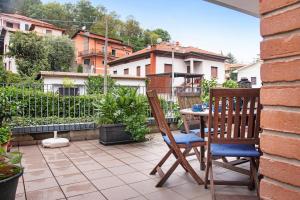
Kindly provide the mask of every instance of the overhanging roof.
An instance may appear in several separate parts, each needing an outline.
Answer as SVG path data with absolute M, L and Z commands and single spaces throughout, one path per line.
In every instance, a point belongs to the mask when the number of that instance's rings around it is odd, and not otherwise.
M 204 0 L 218 5 L 225 7 L 245 13 L 252 16 L 259 17 L 259 0 Z
M 174 72 L 174 78 L 182 77 L 187 78 L 199 78 L 203 77 L 203 74 L 196 74 L 186 73 Z M 167 76 L 172 77 L 172 73 L 171 72 L 169 73 L 150 74 L 146 76 Z

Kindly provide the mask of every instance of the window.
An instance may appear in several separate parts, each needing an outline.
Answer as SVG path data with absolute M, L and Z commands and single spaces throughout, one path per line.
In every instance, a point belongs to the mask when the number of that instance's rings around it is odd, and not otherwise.
M 216 79 L 218 78 L 218 68 L 217 67 L 213 67 L 212 65 L 211 70 L 211 78 Z
M 256 85 L 257 81 L 256 77 L 251 77 L 251 83 L 252 85 Z
M 25 24 L 25 30 L 28 31 L 29 29 L 29 24 Z
M 83 47 L 84 51 L 88 51 L 89 49 L 89 38 L 88 37 L 84 37 L 83 42 Z
M 187 66 L 187 73 L 190 73 L 190 66 Z
M 116 70 L 112 72 L 114 73 L 112 74 L 117 74 L 117 70 Z
M 116 56 L 116 50 L 114 49 L 112 49 L 112 56 Z
M 46 34 L 49 35 L 51 35 L 52 34 L 52 30 L 46 30 Z
M 6 22 L 6 27 L 11 28 L 13 28 L 13 23 L 9 22 Z
M 136 69 L 136 76 L 141 76 L 141 67 L 139 65 Z
M 124 69 L 124 75 L 128 75 L 129 73 L 129 68 L 125 68 L 127 69 Z
M 171 73 L 172 71 L 172 65 L 170 64 L 165 64 L 164 67 L 164 73 Z
M 146 70 L 146 75 L 149 75 L 150 73 L 150 64 L 149 64 L 145 66 Z
M 90 65 L 90 59 L 84 59 L 84 64 L 86 65 Z
M 59 95 L 64 96 L 78 96 L 79 94 L 79 88 L 75 87 L 59 87 Z

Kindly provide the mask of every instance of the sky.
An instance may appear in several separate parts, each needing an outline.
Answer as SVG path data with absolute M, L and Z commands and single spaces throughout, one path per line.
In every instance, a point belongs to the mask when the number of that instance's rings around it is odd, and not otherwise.
M 224 55 L 231 51 L 240 63 L 249 63 L 259 56 L 259 46 L 261 39 L 259 29 L 259 19 L 248 15 L 201 0 L 91 0 L 94 5 L 102 5 L 109 11 L 114 11 L 118 13 L 121 19 L 126 19 L 126 17 L 132 15 L 138 21 L 144 29 L 149 29 L 162 28 L 168 31 L 172 37 L 172 41 L 177 41 L 184 46 L 192 46 L 218 53 L 223 52 Z M 76 0 L 59 0 L 59 2 L 76 2 Z M 41 0 L 44 2 L 50 2 L 54 0 Z

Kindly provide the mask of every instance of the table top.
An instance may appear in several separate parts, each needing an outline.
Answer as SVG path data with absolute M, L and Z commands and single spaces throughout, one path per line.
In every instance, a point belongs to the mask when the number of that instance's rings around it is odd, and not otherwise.
M 192 111 L 192 109 L 190 108 L 186 108 L 188 109 L 183 109 L 179 111 L 181 112 L 179 113 L 188 115 L 203 116 L 207 116 L 209 115 L 209 111 L 210 110 L 206 109 L 205 110 L 200 112 L 196 112 Z

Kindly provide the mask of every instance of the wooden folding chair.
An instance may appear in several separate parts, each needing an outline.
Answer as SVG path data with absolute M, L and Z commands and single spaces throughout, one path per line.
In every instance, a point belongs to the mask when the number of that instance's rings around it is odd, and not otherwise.
M 209 114 L 209 129 L 207 149 L 207 161 L 205 176 L 205 187 L 206 189 L 209 182 L 213 200 L 215 200 L 215 185 L 240 185 L 247 186 L 251 189 L 256 186 L 258 197 L 259 195 L 259 184 L 257 172 L 258 170 L 258 161 L 260 154 L 255 145 L 259 145 L 260 114 L 261 110 L 260 99 L 260 89 L 211 89 L 210 93 Z M 249 181 L 234 181 L 214 180 L 213 173 L 213 164 L 244 174 L 249 175 Z M 223 157 L 242 157 L 250 160 L 250 171 L 242 168 L 240 168 L 229 162 L 219 162 L 216 160 Z M 219 133 L 216 131 L 218 126 L 222 127 Z M 214 128 L 212 132 L 210 132 L 211 128 Z
M 200 97 L 200 92 L 181 92 L 177 94 L 178 102 L 180 109 L 192 108 L 193 105 L 202 103 Z M 196 129 L 199 129 L 200 123 L 200 118 L 192 115 L 182 115 L 183 123 L 185 130 L 186 134 L 190 132 L 190 126 L 196 125 L 197 126 Z
M 147 95 L 151 109 L 153 115 L 155 119 L 159 129 L 165 142 L 169 148 L 169 150 L 166 154 L 150 173 L 152 175 L 156 174 L 156 171 L 161 176 L 161 180 L 157 183 L 156 187 L 161 187 L 180 164 L 184 169 L 187 172 L 193 177 L 198 184 L 203 184 L 203 181 L 197 174 L 186 159 L 186 157 L 192 149 L 194 150 L 196 155 L 198 159 L 200 159 L 199 150 L 198 152 L 197 147 L 205 145 L 204 139 L 194 134 L 177 134 L 173 135 L 165 119 L 164 114 L 160 106 L 159 100 L 156 92 L 152 90 L 151 91 L 147 91 Z M 161 168 L 165 161 L 173 154 L 176 159 L 175 163 L 171 167 L 165 174 Z M 182 152 L 181 149 L 185 149 Z

